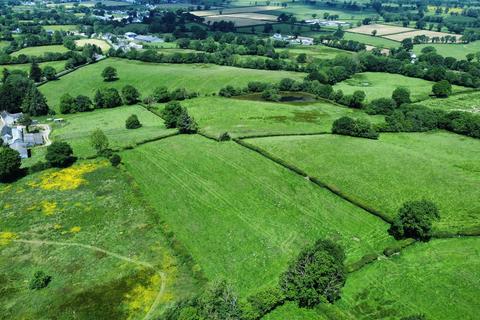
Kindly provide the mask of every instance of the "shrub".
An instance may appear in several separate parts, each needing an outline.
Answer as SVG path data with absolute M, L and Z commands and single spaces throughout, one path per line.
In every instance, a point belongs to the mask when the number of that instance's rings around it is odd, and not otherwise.
M 132 115 L 128 117 L 125 123 L 126 128 L 129 129 L 136 129 L 141 127 L 142 126 L 138 118 L 135 114 L 132 114 Z
M 46 66 L 43 70 L 43 73 L 46 79 L 50 81 L 52 80 L 56 80 L 57 78 L 56 74 L 56 70 L 55 68 L 50 66 Z
M 182 112 L 182 108 L 179 102 L 171 102 L 166 104 L 161 114 L 165 124 L 166 128 L 175 128 L 177 125 L 178 119 L 180 115 Z
M 399 320 L 427 320 L 426 316 L 423 314 L 414 314 L 416 315 L 405 316 L 407 317 L 403 317 Z
M 378 139 L 379 134 L 375 130 L 372 126 L 371 123 L 366 120 L 362 119 L 353 119 L 349 117 L 344 116 L 334 121 L 332 128 L 332 133 L 336 134 L 347 135 L 356 137 L 360 137 L 372 139 Z
M 385 117 L 386 126 L 385 131 L 404 132 L 420 132 L 432 130 L 438 127 L 438 122 L 441 111 L 429 109 L 423 106 L 411 105 L 403 105 L 392 113 L 391 115 Z
M 106 66 L 108 67 L 105 67 L 101 74 L 104 79 L 104 81 L 113 81 L 117 79 L 118 79 L 117 74 L 117 72 L 115 68 L 110 66 Z
M 121 157 L 117 154 L 113 154 L 109 159 L 110 162 L 113 167 L 117 167 L 121 162 Z
M 36 271 L 34 275 L 29 284 L 29 288 L 32 290 L 39 290 L 47 287 L 48 285 L 51 281 L 51 276 L 47 275 L 42 271 Z
M 411 102 L 410 95 L 410 91 L 406 88 L 399 87 L 394 90 L 392 94 L 392 98 L 395 102 L 397 106 L 401 106 L 402 104 L 406 104 Z
M 229 132 L 222 132 L 224 133 L 220 134 L 218 140 L 221 141 L 229 141 L 231 138 L 229 134 L 227 133 Z
M 0 181 L 4 182 L 14 180 L 18 176 L 20 172 L 21 162 L 21 158 L 19 152 L 8 147 L 0 145 Z
M 34 173 L 42 171 L 47 169 L 50 168 L 49 164 L 46 162 L 39 161 L 37 162 L 28 168 L 29 173 Z
M 154 90 L 152 95 L 156 102 L 162 103 L 170 101 L 170 93 L 169 93 L 167 88 L 165 87 L 158 87 L 155 89 Z
M 75 100 L 70 94 L 66 93 L 62 95 L 62 96 L 60 99 L 60 103 L 59 107 L 60 109 L 60 113 L 65 114 L 71 113 L 74 112 L 75 108 Z
M 367 113 L 372 115 L 377 114 L 381 114 L 388 115 L 392 114 L 396 106 L 396 104 L 394 100 L 390 98 L 378 98 L 380 99 L 375 99 L 370 102 L 367 107 L 365 111 Z
M 434 220 L 438 220 L 440 217 L 438 209 L 433 202 L 425 200 L 421 200 L 419 201 L 411 201 L 404 203 L 402 207 L 400 208 L 397 216 L 390 227 L 389 232 L 391 234 L 397 239 L 410 238 L 421 240 L 428 240 L 431 236 L 432 224 Z
M 131 105 L 136 103 L 139 101 L 140 95 L 138 91 L 134 86 L 130 85 L 127 85 L 123 87 L 121 91 L 123 98 L 123 99 L 127 105 Z
M 239 95 L 242 93 L 241 90 L 237 89 L 230 85 L 220 89 L 219 94 L 221 96 L 226 97 L 230 97 Z
M 247 90 L 250 92 L 261 92 L 265 90 L 268 86 L 268 83 L 261 82 L 257 81 L 252 81 L 254 82 L 249 82 L 247 86 Z
M 47 152 L 45 158 L 50 166 L 55 167 L 66 167 L 70 165 L 75 161 L 75 157 L 73 157 L 73 151 L 69 144 L 65 142 L 60 142 L 56 141 L 47 147 Z
M 283 304 L 285 300 L 285 296 L 283 292 L 278 288 L 269 288 L 253 294 L 247 298 L 247 305 L 243 309 L 243 315 L 245 320 L 254 319 L 260 319 L 266 314 L 278 306 Z
M 277 102 L 275 101 L 280 101 L 281 97 L 277 89 L 270 88 L 272 89 L 267 89 L 263 91 L 261 96 L 264 100 L 268 101 L 272 101 Z
M 286 272 L 281 275 L 280 282 L 280 286 L 287 298 L 298 302 L 301 307 L 313 307 L 320 303 L 327 302 L 333 302 L 340 298 L 341 289 L 345 283 L 346 277 L 346 273 L 344 265 L 345 255 L 343 248 L 329 240 L 319 240 L 312 246 L 302 250 L 295 261 L 290 264 Z
M 109 142 L 107 137 L 104 132 L 100 129 L 97 128 L 91 133 L 90 138 L 90 142 L 92 146 L 97 152 L 97 154 L 102 154 L 109 146 Z
M 433 94 L 437 97 L 442 97 L 440 98 L 448 97 L 452 92 L 452 87 L 450 83 L 446 80 L 442 80 L 436 83 L 432 86 L 432 90 Z
M 182 108 L 182 111 L 179 116 L 177 120 L 177 124 L 176 126 L 179 130 L 180 133 L 185 134 L 189 134 L 196 133 L 198 130 L 198 126 L 194 119 L 189 115 L 186 108 Z
M 363 103 L 366 97 L 366 95 L 364 91 L 358 90 L 353 93 L 348 102 L 348 106 L 352 108 L 361 108 L 363 107 Z
M 93 109 L 93 105 L 91 100 L 89 97 L 82 95 L 78 95 L 75 99 L 75 111 L 82 112 L 90 111 Z

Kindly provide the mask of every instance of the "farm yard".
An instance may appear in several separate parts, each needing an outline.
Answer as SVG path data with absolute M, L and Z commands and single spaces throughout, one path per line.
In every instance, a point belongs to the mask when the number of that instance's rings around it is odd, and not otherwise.
M 480 291 L 480 47 L 479 8 L 469 3 L 450 4 L 427 2 L 422 6 L 399 1 L 313 2 L 232 0 L 221 4 L 181 2 L 147 4 L 121 1 L 3 4 L 0 61 L 0 319 L 237 320 L 474 320 L 480 312 L 477 296 Z M 453 34 L 463 36 L 462 43 L 440 43 Z M 417 35 L 445 38 L 424 40 L 401 41 Z M 87 42 L 103 47 L 100 61 L 96 53 Z M 45 52 L 64 52 L 73 47 L 69 54 L 53 55 Z

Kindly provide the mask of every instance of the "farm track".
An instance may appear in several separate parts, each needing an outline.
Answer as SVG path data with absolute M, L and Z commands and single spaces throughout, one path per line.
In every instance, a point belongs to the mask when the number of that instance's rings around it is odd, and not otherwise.
M 143 320 L 151 319 L 153 313 L 158 306 L 161 298 L 166 288 L 166 273 L 157 269 L 151 264 L 147 262 L 137 260 L 94 246 L 80 243 L 72 242 L 65 242 L 42 240 L 33 240 L 17 239 L 13 239 L 12 242 L 29 244 L 36 245 L 44 245 L 63 246 L 78 247 L 93 251 L 100 252 L 113 257 L 117 259 L 154 270 L 162 279 L 161 286 L 157 294 L 153 303 L 146 314 L 143 318 Z

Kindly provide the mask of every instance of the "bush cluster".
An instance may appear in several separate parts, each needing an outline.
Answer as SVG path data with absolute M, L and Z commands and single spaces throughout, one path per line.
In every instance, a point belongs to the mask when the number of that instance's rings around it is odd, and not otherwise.
M 368 120 L 360 119 L 355 119 L 345 116 L 334 121 L 332 127 L 332 133 L 336 134 L 373 139 L 378 139 L 379 134 L 373 127 Z

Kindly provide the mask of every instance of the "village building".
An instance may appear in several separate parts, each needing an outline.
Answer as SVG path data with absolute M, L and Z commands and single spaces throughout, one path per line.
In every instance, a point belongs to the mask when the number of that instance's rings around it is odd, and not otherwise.
M 19 152 L 21 158 L 28 158 L 30 155 L 29 148 L 38 145 L 44 144 L 43 133 L 28 133 L 25 126 L 19 125 L 17 124 L 18 120 L 24 115 L 22 113 L 18 113 L 12 114 L 5 111 L 0 113 L 0 137 L 2 143 Z

